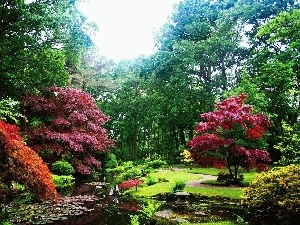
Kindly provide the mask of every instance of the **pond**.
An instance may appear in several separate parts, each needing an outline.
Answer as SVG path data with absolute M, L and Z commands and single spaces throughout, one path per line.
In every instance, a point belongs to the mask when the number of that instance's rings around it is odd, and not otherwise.
M 59 204 L 45 203 L 32 203 L 7 205 L 2 211 L 6 213 L 10 218 L 11 223 L 20 225 L 31 224 L 64 225 L 108 225 L 112 224 L 117 225 L 144 224 L 170 224 L 166 222 L 157 222 L 181 218 L 187 218 L 191 222 L 198 222 L 214 220 L 214 221 L 235 216 L 240 213 L 241 208 L 234 202 L 225 202 L 222 200 L 200 199 L 194 195 L 189 196 L 189 205 L 188 209 L 180 212 L 176 211 L 173 206 L 176 200 L 175 196 L 167 194 L 161 196 L 156 199 L 137 199 L 121 195 L 118 186 L 112 186 L 103 182 L 96 182 L 79 185 L 65 193 L 68 196 L 64 196 Z M 150 218 L 156 212 L 155 220 Z M 133 223 L 133 221 L 138 219 L 139 223 Z

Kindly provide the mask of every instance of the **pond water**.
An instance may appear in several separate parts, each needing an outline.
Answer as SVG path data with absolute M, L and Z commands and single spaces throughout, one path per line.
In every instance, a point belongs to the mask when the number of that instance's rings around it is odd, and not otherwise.
M 117 186 L 112 187 L 104 182 L 84 184 L 64 190 L 59 194 L 65 195 L 57 205 L 49 202 L 39 203 L 33 203 L 27 202 L 24 204 L 9 204 L 2 208 L 2 217 L 8 218 L 12 224 L 24 225 L 27 224 L 44 224 L 61 225 L 65 224 L 76 225 L 84 225 L 121 224 L 123 225 L 130 224 L 130 215 L 134 215 L 142 208 L 139 201 L 121 196 Z
M 10 217 L 11 223 L 20 225 L 31 224 L 64 225 L 130 225 L 132 216 L 139 216 L 139 224 L 159 224 L 154 222 L 150 223 L 150 218 L 147 218 L 147 211 L 155 209 L 160 211 L 165 218 L 164 212 L 169 212 L 176 199 L 171 195 L 157 199 L 135 199 L 121 195 L 118 186 L 99 182 L 97 183 L 90 183 L 77 186 L 70 190 L 65 190 L 64 194 L 66 195 L 59 204 L 43 203 L 38 204 L 36 203 L 28 204 L 10 205 L 4 210 Z M 187 213 L 191 222 L 205 221 L 212 217 L 215 220 L 219 219 L 230 218 L 237 213 L 236 209 L 239 209 L 235 203 L 227 203 L 223 201 L 213 201 L 205 199 L 200 200 L 190 195 L 189 211 L 180 212 L 174 217 L 186 217 Z M 160 205 L 159 209 L 153 206 L 155 206 Z M 174 216 L 173 211 L 171 216 Z

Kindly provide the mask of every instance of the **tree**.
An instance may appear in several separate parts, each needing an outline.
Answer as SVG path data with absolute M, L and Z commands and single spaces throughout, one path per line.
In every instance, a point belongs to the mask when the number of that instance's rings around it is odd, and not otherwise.
M 280 137 L 279 135 L 279 140 L 278 144 L 273 147 L 282 153 L 280 160 L 279 159 L 278 164 L 288 166 L 286 165 L 295 164 L 299 164 L 300 162 L 300 124 L 299 122 L 291 126 L 285 122 L 283 120 L 282 125 L 283 133 Z
M 103 126 L 109 119 L 97 106 L 94 99 L 88 94 L 82 91 L 69 88 L 64 89 L 53 86 L 46 88 L 42 94 L 36 94 L 25 97 L 28 104 L 28 117 L 31 126 L 26 130 L 27 143 L 31 148 L 40 154 L 49 157 L 44 160 L 50 163 L 64 157 L 70 160 L 76 171 L 82 174 L 90 174 L 92 167 L 101 168 L 101 164 L 97 158 L 97 154 L 103 152 L 107 152 L 109 148 L 114 146 L 114 142 L 109 139 L 107 131 Z
M 86 27 L 86 20 L 76 8 L 76 1 L 65 0 L 57 1 L 58 0 L 32 1 L 28 4 L 23 0 L 2 1 L 0 3 L 0 56 L 1 60 L 0 65 L 0 97 L 5 98 L 8 96 L 19 101 L 26 91 L 32 91 L 53 85 L 64 86 L 68 83 L 68 74 L 65 66 L 75 66 L 83 49 L 92 44 L 91 40 L 84 30 Z
M 92 47 L 86 51 L 82 54 L 81 59 L 73 73 L 70 76 L 69 83 L 69 87 L 81 90 L 89 93 L 97 97 L 102 90 L 106 90 L 110 88 L 110 82 L 109 78 L 105 76 L 111 69 L 115 63 L 111 60 L 109 60 L 105 57 L 100 55 L 98 48 Z
M 51 174 L 47 166 L 43 161 L 38 155 L 37 153 L 27 146 L 24 145 L 17 126 L 8 124 L 0 120 L 0 166 L 0 183 L 5 183 L 10 187 L 12 181 L 16 181 L 24 185 L 32 191 L 38 200 L 58 200 L 58 194 L 53 183 L 51 178 Z
M 252 82 L 259 88 L 259 92 L 264 94 L 267 104 L 265 108 L 272 120 L 274 125 L 269 129 L 272 136 L 268 141 L 272 149 L 280 140 L 277 138 L 284 135 L 281 125 L 283 121 L 292 126 L 297 123 L 300 112 L 299 103 L 300 105 L 300 94 L 299 90 L 300 78 L 299 56 L 300 44 L 299 33 L 300 9 L 295 9 L 290 11 L 280 13 L 275 17 L 259 28 L 256 37 L 257 41 L 260 43 L 255 50 L 254 54 L 250 63 L 253 70 L 250 74 Z M 275 160 L 280 159 L 280 152 L 273 149 L 269 152 Z
M 238 173 L 239 171 L 239 167 L 250 168 L 256 166 L 260 169 L 268 169 L 265 163 L 269 163 L 271 160 L 267 151 L 256 149 L 258 148 L 251 149 L 255 144 L 266 132 L 271 123 L 268 117 L 262 113 L 259 113 L 255 115 L 250 112 L 254 109 L 249 105 L 242 105 L 246 97 L 245 93 L 241 95 L 229 98 L 216 104 L 217 110 L 207 113 L 203 113 L 199 116 L 205 121 L 199 123 L 196 127 L 196 135 L 189 143 L 192 155 L 195 160 L 195 162 L 204 166 L 214 166 L 218 168 L 227 167 L 229 171 L 229 175 L 232 183 L 239 183 Z

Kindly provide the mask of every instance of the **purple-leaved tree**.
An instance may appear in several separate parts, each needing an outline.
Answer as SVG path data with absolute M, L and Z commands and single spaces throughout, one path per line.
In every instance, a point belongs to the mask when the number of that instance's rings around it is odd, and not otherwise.
M 101 168 L 101 164 L 95 156 L 100 152 L 105 152 L 114 146 L 114 141 L 109 139 L 107 130 L 103 126 L 109 119 L 98 107 L 92 96 L 82 91 L 70 88 L 61 88 L 53 86 L 45 89 L 41 94 L 36 94 L 24 97 L 27 107 L 27 116 L 30 120 L 29 127 L 26 129 L 27 143 L 31 148 L 42 155 L 46 162 L 50 163 L 63 157 L 68 158 L 70 162 L 74 167 L 76 171 L 82 174 L 90 174 L 92 167 Z
M 264 113 L 252 114 L 253 107 L 249 105 L 242 105 L 246 97 L 245 93 L 241 95 L 225 99 L 225 100 L 216 104 L 216 110 L 201 114 L 202 121 L 196 126 L 196 135 L 189 143 L 192 158 L 194 159 L 196 163 L 206 166 L 214 166 L 218 168 L 227 167 L 230 175 L 224 177 L 226 182 L 236 184 L 241 182 L 241 180 L 238 176 L 239 168 L 243 167 L 248 169 L 256 166 L 260 170 L 267 170 L 268 168 L 266 164 L 271 161 L 268 151 L 258 149 L 254 147 L 257 141 L 267 132 L 267 128 L 272 124 L 269 119 Z

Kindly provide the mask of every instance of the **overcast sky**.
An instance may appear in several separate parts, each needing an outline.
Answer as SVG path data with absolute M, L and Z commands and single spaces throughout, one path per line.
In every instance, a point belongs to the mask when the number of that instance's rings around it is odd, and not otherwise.
M 93 39 L 100 50 L 100 53 L 110 59 L 117 61 L 121 59 L 132 59 L 142 54 L 148 55 L 153 53 L 154 45 L 154 33 L 158 31 L 167 21 L 168 16 L 172 14 L 174 4 L 178 3 L 181 0 L 89 0 L 85 3 L 81 4 L 80 8 L 85 15 L 91 20 L 97 23 L 99 31 Z

